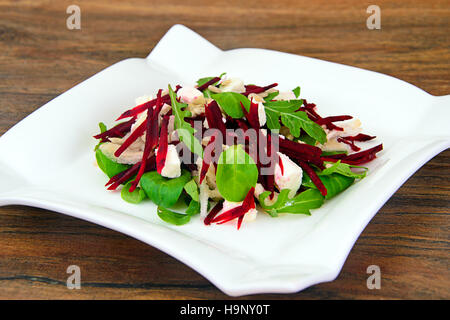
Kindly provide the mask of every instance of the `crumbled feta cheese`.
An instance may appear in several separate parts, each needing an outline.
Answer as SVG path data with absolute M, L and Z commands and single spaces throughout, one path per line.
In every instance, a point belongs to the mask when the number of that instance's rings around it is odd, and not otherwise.
M 161 175 L 164 177 L 171 178 L 175 178 L 181 176 L 181 162 L 175 145 L 169 144 L 168 147 L 167 153 L 164 166 L 162 170 L 161 171 Z M 155 149 L 157 155 L 157 148 L 156 150 Z
M 190 104 L 201 97 L 203 97 L 203 93 L 194 87 L 186 86 L 181 88 L 177 91 L 177 97 L 180 97 L 181 101 L 181 102 Z
M 303 172 L 302 169 L 287 156 L 279 152 L 278 153 L 283 166 L 283 173 L 281 172 L 281 168 L 278 162 L 275 167 L 275 174 L 274 176 L 276 185 L 280 191 L 283 189 L 290 189 L 289 198 L 293 198 L 301 185 Z
M 232 92 L 241 93 L 246 91 L 243 81 L 237 78 L 231 78 L 226 80 L 225 80 L 220 84 L 219 88 L 220 88 L 222 92 Z

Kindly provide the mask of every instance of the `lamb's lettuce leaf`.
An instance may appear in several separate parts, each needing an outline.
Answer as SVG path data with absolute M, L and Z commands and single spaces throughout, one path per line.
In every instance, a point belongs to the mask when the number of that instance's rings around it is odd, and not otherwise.
M 180 177 L 171 179 L 161 176 L 158 172 L 154 171 L 148 172 L 143 174 L 140 180 L 140 184 L 145 193 L 155 204 L 163 207 L 168 208 L 172 207 L 178 200 L 187 182 L 191 181 L 191 175 L 188 171 L 183 169 Z
M 217 186 L 219 191 L 224 198 L 229 201 L 236 202 L 243 201 L 249 190 L 256 185 L 258 177 L 258 170 L 256 165 L 252 158 L 244 150 L 241 145 L 233 145 L 221 153 L 217 166 L 216 179 Z
M 122 164 L 119 163 L 105 155 L 99 148 L 95 151 L 96 160 L 99 167 L 109 178 L 111 178 L 121 172 L 126 170 L 131 167 L 130 165 Z

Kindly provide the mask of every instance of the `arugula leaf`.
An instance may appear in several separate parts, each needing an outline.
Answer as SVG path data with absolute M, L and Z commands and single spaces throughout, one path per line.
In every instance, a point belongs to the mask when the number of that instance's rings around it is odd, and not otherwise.
M 199 200 L 199 192 L 197 184 L 194 180 L 194 178 L 184 185 L 184 189 L 189 196 L 194 200 L 198 202 Z
M 319 176 L 324 175 L 322 176 L 329 175 L 335 173 L 341 174 L 341 175 L 358 179 L 362 179 L 366 176 L 368 169 L 369 168 L 364 167 L 351 165 L 344 163 L 343 163 L 339 160 L 330 167 L 325 169 L 319 173 L 318 174 Z M 356 173 L 351 170 L 352 167 L 362 168 L 365 169 L 363 172 Z
M 319 175 L 319 178 L 327 189 L 327 194 L 324 199 L 330 199 L 332 198 L 352 185 L 356 178 L 344 176 L 338 173 L 332 173 L 328 175 Z M 308 175 L 304 170 L 303 175 L 302 185 L 309 188 L 317 189 L 317 188 L 312 181 Z
M 270 195 L 270 191 L 263 192 L 259 198 L 260 206 L 267 210 L 272 217 L 276 217 L 279 213 L 302 214 L 311 215 L 310 210 L 318 208 L 323 204 L 324 198 L 321 194 L 317 189 L 309 189 L 299 194 L 292 199 L 288 199 L 289 189 L 283 189 L 278 196 L 277 201 L 271 206 L 266 206 L 264 200 Z
M 157 172 L 155 171 L 148 172 L 143 174 L 140 180 L 140 184 L 146 195 L 156 204 L 164 207 L 169 208 L 175 204 L 178 200 L 182 192 L 185 185 L 191 178 L 189 171 L 183 169 L 180 177 L 171 179 L 163 177 Z
M 129 189 L 131 186 L 132 182 L 130 181 L 124 186 L 123 187 L 121 191 L 121 196 L 123 200 L 130 203 L 137 204 L 144 200 L 146 198 L 146 194 L 145 193 L 141 188 L 137 187 L 134 191 L 130 193 Z
M 171 211 L 162 206 L 158 206 L 157 211 L 158 216 L 164 221 L 171 224 L 179 226 L 179 225 L 183 225 L 189 222 L 191 217 L 191 215 L 187 214 L 183 214 Z
M 287 127 L 288 127 L 291 133 L 295 137 L 300 137 L 300 129 L 302 129 L 311 137 L 323 144 L 327 141 L 325 132 L 321 126 L 310 120 L 305 112 L 296 110 L 303 104 L 303 100 L 299 100 L 277 101 L 267 101 L 264 103 L 267 119 L 267 125 L 269 129 L 280 129 L 279 119 L 281 118 L 281 122 Z
M 172 89 L 169 84 L 169 95 L 171 100 L 172 110 L 175 117 L 174 124 L 177 133 L 180 140 L 189 148 L 191 152 L 200 156 L 203 157 L 203 149 L 201 144 L 199 140 L 194 136 L 195 130 L 192 126 L 183 119 L 192 115 L 191 113 L 186 109 L 187 105 L 183 103 L 177 101 L 176 97 L 176 93 Z
M 310 136 L 306 134 L 301 134 L 299 138 L 297 139 L 299 140 L 306 143 L 306 144 L 314 146 L 316 145 L 316 139 L 315 139 Z
M 258 169 L 252 158 L 244 150 L 241 145 L 233 145 L 224 151 L 220 156 L 217 167 L 216 178 L 217 188 L 221 194 L 226 200 L 236 202 L 243 201 L 251 187 L 255 187 L 258 177 Z
M 296 97 L 297 99 L 300 95 L 300 87 L 298 86 L 292 90 L 294 94 Z
M 239 93 L 231 92 L 222 92 L 224 93 L 211 94 L 211 98 L 215 100 L 224 111 L 227 114 L 233 118 L 242 118 L 244 115 L 241 105 L 241 101 L 248 112 L 250 105 L 250 100 L 245 96 Z
M 107 131 L 107 129 L 106 125 L 102 122 L 101 122 L 97 125 L 99 125 L 100 133 L 104 133 L 103 132 Z M 102 139 L 100 139 L 100 140 L 96 146 L 95 145 L 94 151 L 96 151 L 102 143 Z
M 132 166 L 129 165 L 121 164 L 111 159 L 107 156 L 99 149 L 97 149 L 95 153 L 97 163 L 100 169 L 110 178 L 111 178 L 121 172 L 126 170 Z

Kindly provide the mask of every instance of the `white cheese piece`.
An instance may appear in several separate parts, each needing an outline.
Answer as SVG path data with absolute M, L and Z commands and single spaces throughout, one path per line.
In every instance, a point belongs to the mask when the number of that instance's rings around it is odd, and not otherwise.
M 181 176 L 181 162 L 175 145 L 169 144 L 168 146 L 167 153 L 164 166 L 162 170 L 161 171 L 161 175 L 164 177 L 171 178 L 175 178 Z M 158 150 L 156 148 L 156 155 Z
M 197 98 L 203 97 L 203 93 L 194 87 L 186 86 L 181 88 L 177 91 L 177 97 L 180 97 L 181 101 L 181 102 L 191 104 L 189 103 L 193 103 Z
M 275 167 L 275 174 L 274 176 L 276 185 L 280 191 L 283 189 L 290 189 L 288 197 L 290 198 L 294 197 L 301 185 L 303 172 L 302 169 L 287 156 L 279 152 L 278 153 L 283 166 L 283 173 L 281 172 L 281 168 L 278 162 Z
M 107 142 L 100 145 L 100 149 L 104 155 L 113 160 L 119 163 L 124 164 L 128 164 L 132 165 L 142 160 L 142 156 L 143 152 L 141 151 L 134 150 L 130 149 L 126 149 L 118 158 L 114 154 L 120 146 L 119 144 L 115 144 L 110 142 Z

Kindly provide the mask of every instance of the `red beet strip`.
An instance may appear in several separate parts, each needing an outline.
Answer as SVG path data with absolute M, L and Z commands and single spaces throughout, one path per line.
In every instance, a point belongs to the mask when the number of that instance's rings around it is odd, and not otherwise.
M 212 85 L 217 82 L 221 80 L 221 78 L 219 77 L 214 77 L 214 78 L 210 80 L 202 85 L 196 88 L 200 91 L 202 91 L 208 88 L 210 84 L 211 85 Z
M 152 107 L 156 106 L 157 98 L 154 99 L 149 101 L 143 104 L 137 106 L 122 113 L 116 121 L 125 118 L 129 117 L 136 116 L 140 113 L 148 109 L 149 106 Z M 170 95 L 166 94 L 160 98 L 162 98 L 162 104 L 166 103 L 167 104 L 171 104 Z M 175 89 L 175 93 L 176 92 L 181 88 L 181 86 L 177 85 Z
M 212 221 L 218 213 L 222 210 L 223 206 L 223 202 L 218 202 L 212 209 L 205 219 L 204 220 L 204 224 L 206 225 L 210 225 Z
M 135 141 L 145 132 L 146 128 L 146 121 L 143 121 L 133 132 L 114 153 L 115 156 L 118 157 Z
M 226 127 L 222 120 L 222 114 L 218 105 L 216 101 L 212 101 L 211 103 L 206 106 L 205 110 L 206 120 L 207 118 L 209 128 L 214 128 L 220 130 L 222 134 L 222 137 L 225 138 L 226 132 Z
M 341 138 L 350 141 L 361 141 L 359 142 L 368 141 L 376 138 L 376 136 L 371 136 L 364 134 L 361 133 L 355 136 L 349 136 L 343 137 Z
M 255 208 L 254 193 L 255 190 L 253 186 L 247 194 L 242 204 L 242 205 L 239 206 L 224 212 L 220 215 L 211 220 L 212 223 L 216 223 L 221 224 L 232 220 L 244 215 L 251 209 Z
M 134 176 L 138 171 L 140 167 L 141 163 L 142 162 L 139 162 L 134 165 L 128 169 L 118 174 L 110 179 L 106 185 L 110 185 L 107 190 L 114 190 L 119 186 Z M 146 167 L 146 171 L 154 170 L 156 161 L 154 155 L 147 160 Z
M 338 137 L 337 140 L 339 142 L 349 145 L 353 152 L 354 151 L 359 151 L 362 149 L 360 148 L 359 147 L 355 145 L 354 141 L 350 141 L 345 139 L 341 137 Z
M 247 96 L 252 93 L 258 94 L 266 91 L 279 85 L 277 84 L 279 83 L 274 83 L 264 87 L 255 86 L 251 86 L 251 88 L 249 91 L 246 86 L 246 92 L 242 93 L 243 95 Z
M 104 132 L 94 136 L 95 139 L 105 139 L 115 137 L 121 138 L 126 135 L 126 133 L 130 131 L 131 126 L 132 126 L 136 119 L 134 118 L 133 118 L 125 122 L 118 124 L 112 128 Z
M 358 165 L 366 163 L 371 161 L 376 158 L 376 153 L 380 152 L 383 148 L 383 147 L 382 143 L 372 148 L 356 153 L 342 157 L 340 156 L 339 158 L 331 156 L 323 157 L 320 158 L 324 161 L 335 162 L 341 160 L 342 163 L 346 163 L 352 165 Z
M 166 114 L 163 119 L 161 125 L 160 137 L 158 151 L 156 157 L 157 173 L 161 174 L 164 167 L 167 155 L 168 147 L 168 124 L 169 118 Z
M 301 167 L 308 175 L 311 179 L 315 186 L 316 186 L 323 196 L 326 196 L 327 194 L 327 190 L 320 179 L 316 173 L 307 163 L 303 161 L 299 161 L 299 164 Z
M 155 147 L 157 143 L 158 133 L 158 115 L 162 105 L 161 100 L 161 94 L 162 90 L 160 89 L 157 95 L 157 101 L 155 109 L 149 107 L 147 111 L 146 128 L 146 137 L 144 149 L 140 168 L 135 179 L 132 183 L 130 187 L 129 192 L 133 192 L 136 188 L 141 178 L 145 171 L 146 167 L 146 162 L 151 152 Z
M 316 123 L 321 125 L 333 122 L 349 120 L 353 118 L 352 116 L 348 115 L 342 115 L 340 116 L 331 116 L 319 119 L 318 119 Z
M 258 104 L 253 102 L 253 98 L 250 102 L 250 107 L 248 112 L 242 103 L 240 101 L 241 107 L 246 118 L 250 125 L 255 129 L 259 129 L 260 127 L 258 111 Z

